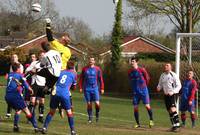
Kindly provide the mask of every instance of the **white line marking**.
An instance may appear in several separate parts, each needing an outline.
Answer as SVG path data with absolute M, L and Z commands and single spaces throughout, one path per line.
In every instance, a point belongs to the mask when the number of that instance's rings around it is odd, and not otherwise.
M 110 120 L 114 121 L 118 121 L 130 123 L 133 123 L 133 121 L 126 120 L 120 119 L 116 119 L 114 118 L 101 116 L 100 119 Z M 83 116 L 88 117 L 88 115 L 84 113 L 78 112 L 74 112 L 74 114 L 77 114 Z M 0 99 L 0 103 L 5 103 L 5 101 L 1 100 Z M 47 108 L 46 106 L 45 108 Z M 48 109 L 49 109 L 49 108 L 48 107 Z
M 119 121 L 124 122 L 133 123 L 133 121 L 124 120 L 120 119 L 118 119 L 107 117 L 101 116 L 100 119 L 110 120 L 115 121 Z M 88 117 L 88 115 L 83 113 L 78 112 L 74 112 L 74 114 L 78 114 L 79 115 Z

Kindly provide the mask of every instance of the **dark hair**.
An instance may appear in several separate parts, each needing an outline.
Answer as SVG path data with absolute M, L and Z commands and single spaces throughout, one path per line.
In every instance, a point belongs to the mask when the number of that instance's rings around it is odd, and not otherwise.
M 50 49 L 50 47 L 49 43 L 46 42 L 42 42 L 41 45 L 42 49 L 46 52 L 48 52 Z
M 68 61 L 67 64 L 67 69 L 74 69 L 74 62 L 70 61 Z
M 93 58 L 95 59 L 95 57 L 96 59 L 95 54 L 90 54 L 88 57 L 88 59 Z
M 139 61 L 139 58 L 137 56 L 133 56 L 131 59 L 131 61 L 134 60 L 137 62 Z
M 193 71 L 191 72 L 195 72 L 191 69 L 189 69 L 188 68 L 187 73 Z
M 15 72 L 20 68 L 20 64 L 18 63 L 14 63 L 13 65 L 12 63 L 12 68 L 13 72 Z
M 63 33 L 62 36 L 66 36 L 70 38 L 70 35 L 67 33 Z
M 44 50 L 40 50 L 37 55 L 39 56 L 41 53 L 45 53 L 45 51 Z
M 36 55 L 36 53 L 30 53 L 29 56 Z

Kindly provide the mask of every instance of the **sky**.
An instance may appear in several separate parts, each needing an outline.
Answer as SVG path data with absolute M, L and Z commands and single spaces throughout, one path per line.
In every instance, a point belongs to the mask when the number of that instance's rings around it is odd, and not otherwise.
M 112 30 L 114 22 L 114 17 L 116 4 L 113 3 L 113 0 L 53 0 L 59 13 L 61 17 L 66 16 L 75 17 L 82 20 L 87 24 L 88 24 L 96 36 L 101 36 L 104 34 L 110 34 Z M 157 26 L 158 29 L 163 29 L 164 33 L 166 34 L 170 32 L 172 28 L 172 24 L 165 19 L 158 22 L 160 22 Z M 122 18 L 125 18 L 124 16 L 130 11 L 130 9 L 127 4 L 126 0 L 122 0 L 123 2 L 123 9 L 122 7 L 123 13 Z M 134 26 L 126 20 L 124 19 L 123 22 L 127 24 L 125 25 L 130 25 L 130 28 Z
M 69 16 L 78 18 L 84 21 L 85 23 L 89 25 L 91 29 L 95 32 L 96 35 L 101 35 L 110 33 L 112 30 L 113 25 L 114 21 L 115 7 L 117 5 L 113 4 L 113 0 L 53 0 L 56 6 L 56 8 L 59 12 L 61 16 Z M 126 0 L 122 0 L 124 1 Z

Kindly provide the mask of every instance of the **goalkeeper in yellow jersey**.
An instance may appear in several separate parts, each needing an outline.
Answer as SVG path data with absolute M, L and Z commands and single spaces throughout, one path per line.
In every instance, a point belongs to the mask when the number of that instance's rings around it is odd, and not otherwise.
M 71 41 L 69 35 L 65 33 L 61 38 L 57 40 L 58 39 L 54 39 L 52 34 L 51 27 L 51 21 L 48 17 L 46 20 L 46 32 L 47 38 L 50 43 L 50 45 L 51 49 L 55 50 L 59 52 L 60 52 L 62 60 L 62 70 L 65 70 L 67 66 L 67 63 L 71 56 L 71 54 L 70 50 L 67 46 Z M 63 110 L 60 106 L 59 108 L 59 112 L 61 117 L 63 118 L 64 116 Z M 71 103 L 72 105 L 72 99 L 71 94 L 70 92 Z
M 46 19 L 46 32 L 47 38 L 50 43 L 50 45 L 51 49 L 55 50 L 59 52 L 60 52 L 62 60 L 62 70 L 66 69 L 66 67 L 67 63 L 71 56 L 71 54 L 70 49 L 65 45 L 68 45 L 70 42 L 71 41 L 68 34 L 63 34 L 63 36 L 59 39 L 58 40 L 53 38 L 52 32 L 51 29 L 51 21 L 48 17 L 48 19 Z

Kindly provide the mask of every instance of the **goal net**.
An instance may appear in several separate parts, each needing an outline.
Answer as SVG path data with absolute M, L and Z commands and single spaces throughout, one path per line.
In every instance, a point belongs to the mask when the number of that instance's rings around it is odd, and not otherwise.
M 177 33 L 176 38 L 176 73 L 180 78 L 182 82 L 184 78 L 185 79 L 187 71 L 189 70 L 193 70 L 194 72 L 194 78 L 197 82 L 199 86 L 200 78 L 200 33 Z M 199 90 L 196 95 L 196 113 L 198 117 L 198 113 L 199 95 Z

